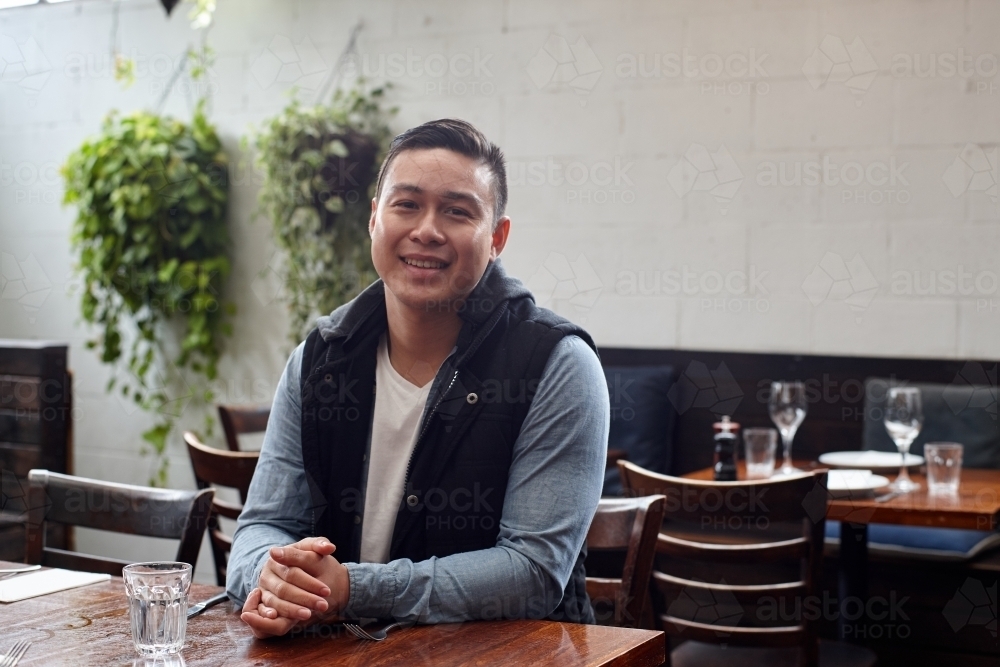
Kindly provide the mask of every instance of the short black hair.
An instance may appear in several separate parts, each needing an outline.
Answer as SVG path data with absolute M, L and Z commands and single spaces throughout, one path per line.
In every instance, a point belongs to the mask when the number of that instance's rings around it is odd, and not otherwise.
M 431 121 L 405 131 L 393 139 L 379 171 L 375 195 L 376 200 L 380 197 L 383 179 L 392 160 L 403 151 L 412 150 L 445 148 L 479 161 L 487 166 L 492 176 L 492 190 L 494 201 L 494 225 L 503 217 L 508 197 L 505 158 L 500 148 L 488 140 L 483 133 L 470 123 L 459 119 L 446 118 Z

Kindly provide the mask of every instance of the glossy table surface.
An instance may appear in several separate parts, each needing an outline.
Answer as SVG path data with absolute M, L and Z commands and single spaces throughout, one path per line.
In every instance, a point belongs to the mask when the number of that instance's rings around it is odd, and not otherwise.
M 255 640 L 232 603 L 221 604 L 189 620 L 182 660 L 147 662 L 137 657 L 132 646 L 124 588 L 121 578 L 106 582 L 7 604 L 0 604 L 0 654 L 19 640 L 32 641 L 32 645 L 17 667 L 72 665 L 116 666 L 120 665 L 195 666 L 245 665 L 259 667 L 278 665 L 348 665 L 369 666 L 392 665 L 559 665 L 658 666 L 664 661 L 664 641 L 662 632 L 540 621 L 485 621 L 415 627 L 390 631 L 388 640 L 378 643 L 359 640 L 337 626 L 324 626 L 304 635 L 265 641 Z M 193 604 L 221 591 L 219 587 L 194 584 L 188 601 Z M 17 564 L 0 561 L 0 567 L 13 567 Z
M 910 472 L 911 478 L 922 486 L 919 490 L 893 498 L 884 502 L 878 502 L 872 497 L 831 498 L 828 505 L 827 519 L 862 524 L 873 523 L 980 530 L 995 530 L 1000 524 L 1000 470 L 984 469 L 963 469 L 958 492 L 954 497 L 928 494 L 926 476 L 919 472 Z M 684 476 L 693 479 L 712 480 L 712 469 L 706 468 Z M 795 466 L 804 469 L 826 468 L 814 462 L 796 461 Z M 743 465 L 740 461 L 738 475 L 741 480 L 745 479 Z M 880 495 L 889 490 L 880 488 L 875 494 Z M 896 475 L 884 475 L 892 481 Z

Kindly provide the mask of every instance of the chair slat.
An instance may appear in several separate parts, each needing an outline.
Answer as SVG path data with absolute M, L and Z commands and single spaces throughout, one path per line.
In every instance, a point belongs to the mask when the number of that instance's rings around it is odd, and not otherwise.
M 770 562 L 807 557 L 809 553 L 809 541 L 803 537 L 773 542 L 733 544 L 717 544 L 687 540 L 661 532 L 657 538 L 657 553 L 680 558 L 711 560 L 715 562 L 736 563 L 749 561 L 758 562 Z
M 129 561 L 105 557 L 93 556 L 67 551 L 60 549 L 46 547 L 43 551 L 43 564 L 47 567 L 67 569 L 86 572 L 105 573 L 114 576 L 122 576 L 122 568 L 129 564 Z
M 769 647 L 798 646 L 807 640 L 807 629 L 803 625 L 773 628 L 732 626 L 708 624 L 681 619 L 664 613 L 659 617 L 664 626 L 673 626 L 674 632 L 681 635 L 685 638 L 714 644 L 725 643 L 746 646 L 764 646 Z
M 586 582 L 587 593 L 593 603 L 599 600 L 606 600 L 615 601 L 620 593 L 622 584 L 622 580 L 618 578 L 605 578 L 587 577 Z
M 242 505 L 221 500 L 216 499 L 213 503 L 213 511 L 220 516 L 237 521 L 242 510 Z
M 228 447 L 232 451 L 240 451 L 238 435 L 248 433 L 253 433 L 265 431 L 269 419 L 270 405 L 250 406 L 233 406 L 219 405 L 217 407 Z
M 663 572 L 654 571 L 651 576 L 658 588 L 665 593 L 679 589 L 688 591 L 692 590 L 709 592 L 713 594 L 720 593 L 731 593 L 742 605 L 744 602 L 752 604 L 759 602 L 761 597 L 769 595 L 774 597 L 797 596 L 805 596 L 808 592 L 806 581 L 785 582 L 769 584 L 746 585 L 703 582 L 673 576 Z
M 186 432 L 184 436 L 196 478 L 207 484 L 215 484 L 240 490 L 245 493 L 251 482 L 259 457 L 259 452 L 236 452 L 221 450 L 206 446 L 192 433 Z
M 599 512 L 595 514 L 588 536 L 588 549 L 624 549 L 628 547 L 633 531 L 633 526 L 637 509 L 634 503 L 630 504 L 625 499 L 602 499 L 602 504 Z
M 192 504 L 200 492 L 148 488 L 77 477 L 41 470 L 34 470 L 28 475 L 37 488 L 41 488 L 45 511 L 45 520 L 114 532 L 175 539 L 180 538 L 190 520 L 189 514 Z
M 828 495 L 825 486 L 825 479 L 810 472 L 776 479 L 750 482 L 721 482 L 693 480 L 663 475 L 646 470 L 627 461 L 619 461 L 618 466 L 624 488 L 634 495 L 662 494 L 666 497 L 665 520 L 697 524 L 706 522 L 710 525 L 748 527 L 764 522 L 768 524 L 799 521 L 810 518 L 816 520 L 824 515 Z

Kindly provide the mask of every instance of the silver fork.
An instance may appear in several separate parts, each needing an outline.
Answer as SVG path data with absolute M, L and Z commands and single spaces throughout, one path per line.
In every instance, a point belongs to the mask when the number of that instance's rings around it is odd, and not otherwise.
M 39 570 L 41 566 L 38 565 L 9 569 L 0 569 L 0 579 L 14 577 L 20 574 Z
M 22 642 L 24 641 L 15 643 L 14 647 L 8 652 L 2 661 L 0 661 L 0 667 L 15 667 L 21 658 L 30 646 L 32 642 Z
M 396 628 L 412 627 L 413 622 L 397 622 L 391 624 L 380 630 L 374 631 L 370 633 L 362 628 L 360 625 L 345 623 L 344 628 L 360 639 L 369 640 L 379 642 L 385 640 L 389 631 Z M 4 667 L 2 664 L 0 667 Z

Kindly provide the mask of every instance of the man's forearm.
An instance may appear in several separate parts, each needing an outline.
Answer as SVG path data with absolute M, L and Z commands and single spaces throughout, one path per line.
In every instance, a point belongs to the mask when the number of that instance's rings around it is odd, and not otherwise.
M 561 599 L 562 586 L 524 555 L 511 548 L 501 546 L 417 562 L 402 558 L 386 564 L 368 563 L 346 563 L 350 579 L 350 598 L 344 614 L 355 617 L 397 618 L 428 624 L 469 620 L 511 618 L 543 618 L 552 611 Z

